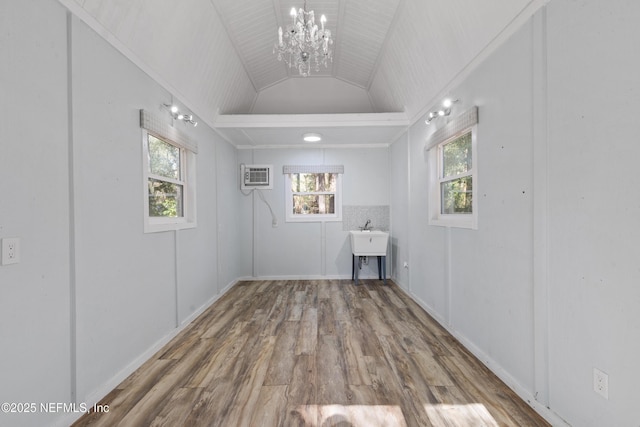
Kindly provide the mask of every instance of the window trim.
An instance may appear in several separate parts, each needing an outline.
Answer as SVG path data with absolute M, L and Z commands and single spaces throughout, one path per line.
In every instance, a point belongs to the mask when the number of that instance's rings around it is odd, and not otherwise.
M 197 227 L 196 214 L 196 205 L 195 201 L 196 187 L 195 177 L 196 167 L 196 154 L 185 146 L 155 132 L 142 128 L 142 151 L 143 191 L 144 233 L 149 233 L 169 231 L 192 228 Z M 182 190 L 183 202 L 182 200 L 183 216 L 177 217 L 151 217 L 149 214 L 149 191 L 148 183 L 149 179 L 154 179 L 178 184 L 183 186 Z M 148 137 L 150 135 L 176 147 L 180 150 L 180 166 L 182 174 L 180 181 L 150 173 Z
M 342 221 L 342 173 L 331 171 L 326 172 L 297 172 L 285 173 L 285 222 L 335 222 Z M 335 192 L 329 192 L 325 191 L 319 192 L 292 192 L 292 188 L 291 175 L 294 173 L 332 173 L 336 174 L 336 188 Z M 330 194 L 334 194 L 335 214 L 311 214 L 297 215 L 293 213 L 293 198 L 294 194 L 310 194 L 315 195 Z
M 428 151 L 430 171 L 429 182 L 429 225 L 471 229 L 478 229 L 478 200 L 477 155 L 477 124 L 473 124 L 457 132 L 443 141 L 431 146 Z M 464 135 L 471 132 L 472 160 L 471 173 L 464 173 L 453 177 L 458 178 L 466 176 L 471 176 L 472 182 L 472 213 L 468 213 L 446 214 L 442 212 L 442 198 L 441 183 L 451 181 L 452 177 L 441 177 L 443 158 L 443 147 L 447 144 Z

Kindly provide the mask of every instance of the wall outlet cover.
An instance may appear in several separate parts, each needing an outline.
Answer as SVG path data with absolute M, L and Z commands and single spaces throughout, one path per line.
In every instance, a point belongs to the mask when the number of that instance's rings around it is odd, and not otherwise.
M 2 238 L 2 265 L 16 264 L 20 262 L 20 238 Z
M 593 372 L 593 385 L 594 391 L 606 399 L 608 399 L 608 375 L 602 371 L 594 367 Z

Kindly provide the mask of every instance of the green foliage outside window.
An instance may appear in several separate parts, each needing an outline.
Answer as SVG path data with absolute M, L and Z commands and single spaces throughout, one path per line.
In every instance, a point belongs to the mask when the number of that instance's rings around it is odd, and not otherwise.
M 470 176 L 465 177 L 441 183 L 442 201 L 442 214 L 463 214 L 472 213 L 472 177 Z
M 151 178 L 148 180 L 149 190 L 149 216 L 154 217 L 178 217 L 183 216 L 182 201 L 182 186 L 168 182 L 157 180 Z
M 472 141 L 471 133 L 469 132 L 450 142 L 443 146 L 443 178 L 462 174 L 471 170 L 472 166 Z
M 472 134 L 470 132 L 461 136 L 446 144 L 442 148 L 442 176 L 443 180 L 441 183 L 441 214 L 468 214 L 472 213 L 472 177 L 470 174 L 472 167 Z
M 149 171 L 155 178 L 148 178 L 149 200 L 149 217 L 179 217 L 183 216 L 183 186 L 179 183 L 182 173 L 181 168 L 180 149 L 170 144 L 151 135 L 148 135 L 148 151 Z
M 314 214 L 335 214 L 335 198 L 337 174 L 331 173 L 295 173 L 291 175 L 291 188 L 293 195 L 293 213 L 297 215 Z
M 149 159 L 149 166 L 151 174 L 157 175 L 168 178 L 177 180 L 180 179 L 180 149 L 151 135 L 148 135 Z

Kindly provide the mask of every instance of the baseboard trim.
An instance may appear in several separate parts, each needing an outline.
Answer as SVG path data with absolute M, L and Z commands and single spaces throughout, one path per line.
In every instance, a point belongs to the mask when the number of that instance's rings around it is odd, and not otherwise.
M 403 288 L 400 289 L 421 307 L 464 346 L 468 350 L 482 363 L 512 390 L 534 410 L 548 422 L 555 427 L 570 427 L 570 425 L 551 409 L 537 401 L 530 391 L 521 385 L 510 373 L 478 347 L 465 336 L 458 331 L 448 325 L 440 315 L 428 304 L 412 293 Z
M 271 280 L 351 280 L 351 275 L 278 275 L 276 276 L 266 276 L 244 277 L 238 279 L 238 281 L 248 281 Z M 371 279 L 378 280 L 378 276 L 374 275 L 359 275 L 359 279 Z M 387 280 L 392 280 L 388 276 Z
M 413 299 L 413 297 L 412 296 L 408 294 L 409 290 L 409 285 L 399 280 L 397 276 L 392 276 L 391 279 L 394 283 L 400 287 L 405 293 Z
M 240 280 L 234 280 L 228 284 L 217 294 L 212 297 L 191 314 L 181 321 L 179 327 L 173 329 L 155 343 L 132 361 L 99 388 L 95 390 L 83 399 L 80 397 L 78 401 L 86 404 L 88 408 L 92 407 L 102 399 L 130 375 L 139 368 L 154 355 L 181 332 L 191 323 L 234 286 Z M 74 413 L 58 421 L 55 426 L 68 426 L 80 418 L 85 413 Z

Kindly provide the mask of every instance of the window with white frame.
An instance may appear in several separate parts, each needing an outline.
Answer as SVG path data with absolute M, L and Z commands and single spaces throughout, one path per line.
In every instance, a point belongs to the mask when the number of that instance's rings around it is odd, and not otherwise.
M 195 182 L 195 150 L 187 148 L 194 145 L 182 144 L 176 141 L 184 138 L 177 138 L 175 132 L 168 130 L 160 130 L 156 128 L 152 130 L 142 128 L 143 161 L 144 223 L 144 232 L 157 232 L 196 227 Z M 145 113 L 141 112 L 141 124 Z
M 343 167 L 321 166 L 284 166 L 285 180 L 286 222 L 332 221 L 342 221 L 342 204 L 341 199 Z
M 429 221 L 430 225 L 436 225 L 477 229 L 477 152 L 476 148 L 477 132 L 477 109 L 473 109 L 471 119 L 468 113 L 449 123 L 446 128 L 436 132 L 428 145 L 430 170 L 430 196 Z

